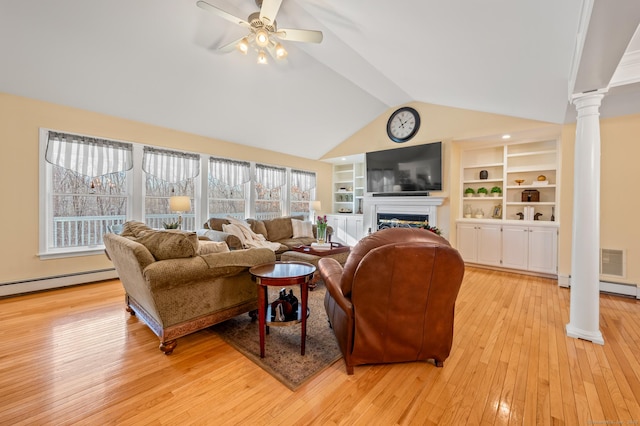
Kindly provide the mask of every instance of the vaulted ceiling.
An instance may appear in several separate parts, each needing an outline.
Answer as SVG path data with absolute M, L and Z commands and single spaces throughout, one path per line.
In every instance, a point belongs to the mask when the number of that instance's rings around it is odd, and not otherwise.
M 581 91 L 605 87 L 626 50 L 631 67 L 640 53 L 640 41 L 627 46 L 640 20 L 638 0 L 621 0 L 612 5 L 609 0 L 549 0 L 527 1 L 497 0 L 408 0 L 402 1 L 284 0 L 277 18 L 279 27 L 322 30 L 325 38 L 321 44 L 285 42 L 289 55 L 285 64 L 257 65 L 255 55 L 216 52 L 216 48 L 241 37 L 246 30 L 197 7 L 195 0 L 29 0 L 0 0 L 0 92 L 15 94 L 175 129 L 231 142 L 317 159 L 390 108 L 415 101 L 557 123 L 572 119 L 567 100 L 574 89 Z M 610 90 L 621 102 L 610 104 L 616 114 L 640 112 L 638 82 L 629 77 L 624 84 Z M 207 0 L 212 4 L 244 19 L 259 9 L 253 0 Z

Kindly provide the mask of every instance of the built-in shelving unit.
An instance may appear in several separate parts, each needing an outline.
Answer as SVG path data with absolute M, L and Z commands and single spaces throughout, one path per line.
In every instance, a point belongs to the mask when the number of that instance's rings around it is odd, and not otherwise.
M 465 262 L 524 271 L 552 276 L 557 274 L 557 237 L 559 224 L 555 220 L 558 216 L 557 206 L 559 181 L 557 140 L 516 143 L 464 150 L 461 155 L 461 209 L 457 223 L 457 247 Z M 484 186 L 489 193 L 483 197 L 478 196 L 478 190 Z M 491 191 L 493 187 L 501 188 L 501 195 L 492 196 Z M 464 195 L 467 188 L 472 188 L 475 194 L 469 197 Z M 531 198 L 527 198 L 527 190 L 536 191 Z M 537 220 L 533 220 L 537 212 Z
M 360 162 L 351 162 L 353 163 L 335 164 L 333 167 L 333 200 L 332 213 L 361 213 L 365 188 L 365 172 L 364 163 Z
M 557 169 L 558 165 L 557 140 L 535 142 L 515 143 L 485 148 L 465 150 L 462 154 L 462 191 L 463 196 L 461 218 L 470 218 L 516 220 L 520 219 L 519 213 L 525 214 L 525 207 L 532 207 L 534 214 L 539 212 L 538 221 L 551 221 L 557 217 Z M 534 190 L 539 192 L 539 202 L 523 201 L 524 190 Z M 478 196 L 478 191 L 482 186 L 489 192 L 485 197 Z M 501 188 L 501 195 L 495 196 L 490 192 L 493 187 Z M 475 194 L 471 196 L 464 195 L 467 188 L 472 188 Z M 486 171 L 487 179 L 480 179 L 480 173 Z

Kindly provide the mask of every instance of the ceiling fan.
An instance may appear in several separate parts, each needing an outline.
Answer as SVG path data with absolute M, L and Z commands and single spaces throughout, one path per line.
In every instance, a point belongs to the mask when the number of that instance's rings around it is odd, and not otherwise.
M 237 17 L 203 0 L 197 0 L 197 6 L 214 13 L 220 17 L 243 27 L 249 30 L 249 34 L 241 38 L 219 48 L 218 51 L 227 52 L 237 49 L 245 55 L 251 47 L 258 52 L 258 64 L 267 64 L 267 58 L 265 50 L 277 59 L 283 59 L 287 56 L 287 52 L 279 40 L 314 43 L 320 43 L 324 37 L 321 31 L 300 29 L 277 29 L 276 16 L 283 0 L 255 0 L 256 4 L 260 10 L 251 14 L 246 20 Z

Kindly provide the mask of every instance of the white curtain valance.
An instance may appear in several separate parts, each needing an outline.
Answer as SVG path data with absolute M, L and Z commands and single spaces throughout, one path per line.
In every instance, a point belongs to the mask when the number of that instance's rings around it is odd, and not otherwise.
M 277 188 L 286 185 L 286 169 L 277 167 L 264 165 L 260 164 L 256 164 L 256 182 L 262 184 L 265 188 L 272 189 Z
M 251 178 L 250 171 L 250 163 L 248 162 L 210 157 L 210 176 L 222 182 L 231 187 L 235 187 L 249 182 Z
M 199 175 L 200 169 L 200 155 L 198 154 L 159 149 L 145 146 L 143 156 L 143 171 L 167 182 L 174 183 L 180 182 L 194 178 Z
M 306 171 L 291 169 L 291 186 L 296 187 L 303 191 L 307 191 L 312 189 L 316 187 L 316 172 L 310 172 Z
M 132 153 L 133 148 L 132 144 L 50 131 L 48 137 L 48 141 L 45 156 L 47 162 L 76 172 L 85 176 L 94 177 L 130 170 L 133 166 Z

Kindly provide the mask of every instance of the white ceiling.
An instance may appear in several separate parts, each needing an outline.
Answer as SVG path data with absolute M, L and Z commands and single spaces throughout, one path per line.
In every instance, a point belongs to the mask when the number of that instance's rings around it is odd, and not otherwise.
M 277 18 L 279 27 L 321 30 L 325 35 L 322 44 L 284 43 L 289 53 L 287 64 L 256 65 L 254 55 L 220 54 L 214 49 L 244 35 L 246 30 L 197 7 L 194 0 L 0 0 L 0 92 L 20 95 L 171 128 L 236 143 L 317 159 L 393 106 L 416 101 L 558 123 L 566 121 L 575 51 L 603 49 L 597 41 L 584 36 L 583 8 L 592 0 L 548 0 L 526 1 L 500 0 L 406 0 L 400 1 L 284 0 Z M 594 57 L 615 67 L 630 38 L 625 31 L 617 31 L 623 41 L 608 39 L 616 48 L 607 47 L 610 57 L 582 55 L 576 81 L 585 84 L 584 62 Z M 242 18 L 258 10 L 253 0 L 207 0 L 212 4 Z M 617 88 L 615 94 L 626 101 L 615 113 L 640 112 L 638 90 L 635 86 L 631 92 Z M 622 0 L 615 3 L 637 28 L 637 0 Z M 594 15 L 602 13 L 598 7 L 609 0 L 595 0 Z M 634 43 L 628 53 L 640 53 L 640 43 Z

